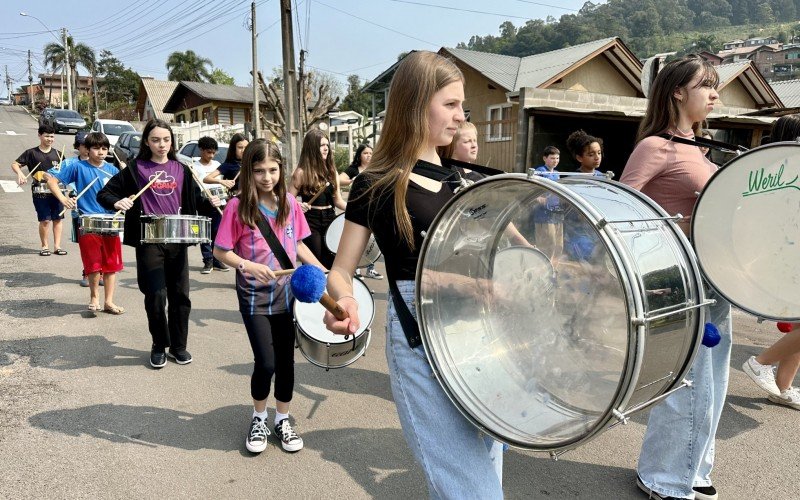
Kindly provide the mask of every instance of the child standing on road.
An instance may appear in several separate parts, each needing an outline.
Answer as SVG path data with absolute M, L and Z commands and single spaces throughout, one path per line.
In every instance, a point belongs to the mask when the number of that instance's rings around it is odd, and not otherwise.
M 218 143 L 213 137 L 205 136 L 198 139 L 198 147 L 200 151 L 200 158 L 194 161 L 192 166 L 197 174 L 199 179 L 204 179 L 207 175 L 216 170 L 221 164 L 213 158 L 218 150 Z M 213 243 L 200 243 L 200 248 L 204 266 L 201 272 L 203 274 L 210 274 L 214 266 L 218 268 L 224 267 L 220 263 L 213 258 Z M 210 206 L 200 214 L 211 218 L 211 229 L 212 239 L 218 228 L 221 218 L 220 212 Z M 208 188 L 208 183 L 204 182 Z
M 240 184 L 238 181 L 244 151 L 248 144 L 248 141 L 244 135 L 237 133 L 231 139 L 225 161 L 218 167 L 209 173 L 203 178 L 203 182 L 207 184 L 219 184 L 225 187 L 232 196 L 238 193 Z M 213 265 L 213 269 L 226 272 L 229 270 L 227 266 L 215 259 Z M 211 238 L 213 246 L 215 240 L 219 223 L 215 225 L 212 218 Z
M 102 133 L 93 132 L 85 136 L 83 143 L 88 151 L 88 160 L 66 163 L 61 168 L 59 172 L 50 172 L 47 182 L 51 191 L 66 208 L 71 209 L 77 205 L 79 212 L 84 215 L 105 214 L 114 212 L 105 209 L 97 202 L 96 195 L 110 178 L 118 173 L 118 169 L 104 161 L 110 145 L 108 138 Z M 125 310 L 113 302 L 116 279 L 116 273 L 123 269 L 120 237 L 115 234 L 92 234 L 78 231 L 78 241 L 84 270 L 87 274 L 90 293 L 89 311 L 93 313 L 100 310 L 117 315 L 122 314 Z M 75 183 L 76 189 L 81 192 L 91 184 L 90 188 L 76 201 L 67 197 L 58 189 L 58 181 L 64 184 Z M 105 282 L 105 299 L 102 308 L 99 303 L 99 287 L 101 272 Z
M 275 377 L 276 416 L 274 429 L 285 451 L 296 452 L 303 448 L 303 442 L 291 426 L 288 413 L 294 385 L 294 330 L 291 305 L 293 299 L 287 277 L 277 279 L 273 271 L 281 268 L 279 261 L 259 228 L 259 221 L 266 220 L 268 224 L 261 226 L 274 233 L 290 260 L 295 263 L 298 258 L 303 262 L 323 267 L 302 240 L 310 235 L 310 230 L 299 204 L 293 196 L 288 196 L 282 168 L 283 160 L 277 146 L 262 139 L 257 139 L 245 149 L 240 177 L 241 191 L 239 196 L 230 200 L 224 211 L 215 243 L 214 256 L 224 263 L 237 269 L 237 293 L 240 310 L 255 359 L 251 385 L 254 410 L 246 442 L 247 451 L 258 454 L 266 449 L 269 432 L 266 422 L 268 415 L 266 404 L 273 373 Z

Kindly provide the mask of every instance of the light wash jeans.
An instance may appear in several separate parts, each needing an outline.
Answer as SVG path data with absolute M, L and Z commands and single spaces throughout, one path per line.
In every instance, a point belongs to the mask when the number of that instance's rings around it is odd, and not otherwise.
M 387 333 L 386 352 L 392 391 L 405 439 L 426 477 L 430 499 L 499 499 L 503 497 L 500 477 L 502 476 L 502 444 L 485 436 L 463 416 L 446 395 L 433 373 L 422 346 L 410 349 L 396 313 L 393 302 L 389 297 L 387 311 Z M 398 281 L 398 290 L 416 318 L 414 303 L 415 282 L 411 281 Z
M 720 343 L 712 348 L 701 346 L 686 378 L 693 381 L 693 386 L 675 392 L 651 410 L 638 464 L 638 474 L 647 487 L 662 495 L 683 498 L 694 498 L 693 486 L 711 486 L 710 474 L 713 466 L 715 436 L 727 391 L 732 340 L 731 305 L 723 298 L 707 287 L 707 297 L 717 301 L 716 305 L 710 306 L 705 319 L 717 326 L 721 337 Z

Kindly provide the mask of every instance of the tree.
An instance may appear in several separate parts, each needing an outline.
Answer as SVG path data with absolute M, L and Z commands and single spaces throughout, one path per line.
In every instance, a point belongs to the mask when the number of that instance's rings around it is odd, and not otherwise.
M 214 66 L 210 59 L 201 57 L 192 50 L 188 50 L 184 52 L 177 51 L 170 54 L 166 62 L 166 67 L 168 70 L 168 79 L 172 81 L 183 81 L 208 82 L 211 78 L 211 74 L 206 66 Z
M 366 117 L 371 110 L 371 98 L 368 94 L 361 92 L 362 86 L 359 76 L 354 74 L 347 77 L 347 93 L 343 99 L 340 108 L 342 110 L 352 110 Z
M 94 77 L 96 64 L 95 51 L 88 46 L 82 43 L 75 43 L 73 37 L 67 36 L 67 45 L 69 52 L 69 65 L 72 75 L 72 81 L 66 83 L 72 87 L 73 94 L 75 95 L 77 90 L 78 73 L 77 68 L 79 64 L 89 71 Z M 48 43 L 43 50 L 44 60 L 45 66 L 49 65 L 53 68 L 63 66 L 66 61 L 66 54 L 63 45 L 58 43 Z
M 129 68 L 126 68 L 109 50 L 103 50 L 100 55 L 100 59 L 98 62 L 98 74 L 104 77 L 101 87 L 105 95 L 106 103 L 123 103 L 128 104 L 134 101 L 138 98 L 138 94 L 140 78 L 136 72 Z
M 214 68 L 212 72 L 210 77 L 209 82 L 214 84 L 229 85 L 235 85 L 235 81 L 233 77 L 221 69 L 219 68 Z

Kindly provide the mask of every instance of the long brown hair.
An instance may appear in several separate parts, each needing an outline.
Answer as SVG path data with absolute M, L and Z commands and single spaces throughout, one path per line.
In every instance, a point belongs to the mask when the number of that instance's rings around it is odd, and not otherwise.
M 373 182 L 364 194 L 373 198 L 389 191 L 394 191 L 394 208 L 398 231 L 410 249 L 414 247 L 413 231 L 409 214 L 405 204 L 410 173 L 427 144 L 429 132 L 428 123 L 428 108 L 435 93 L 451 83 L 464 81 L 463 74 L 452 61 L 435 53 L 426 51 L 415 51 L 406 56 L 398 66 L 390 86 L 384 124 L 370 163 L 364 172 Z
M 703 72 L 698 87 L 709 84 L 716 88 L 719 83 L 719 77 L 713 65 L 696 54 L 691 54 L 670 62 L 664 66 L 653 81 L 650 91 L 647 109 L 644 117 L 640 124 L 637 136 L 637 142 L 649 136 L 659 134 L 678 126 L 679 112 L 678 101 L 674 95 L 675 90 L 689 85 L 698 72 Z M 692 125 L 696 136 L 700 134 L 702 123 L 696 123 Z
M 239 196 L 238 216 L 243 223 L 255 229 L 262 215 L 259 209 L 258 193 L 253 172 L 255 164 L 269 160 L 276 162 L 279 166 L 279 181 L 273 188 L 273 192 L 276 196 L 278 209 L 276 220 L 278 227 L 283 227 L 288 219 L 289 211 L 286 182 L 284 177 L 283 160 L 279 147 L 272 142 L 262 139 L 256 139 L 248 144 L 243 154 L 240 178 L 239 180 L 241 189 Z
M 320 151 L 322 139 L 328 139 L 327 135 L 319 129 L 315 128 L 308 131 L 304 138 L 302 147 L 298 163 L 298 167 L 303 169 L 303 173 L 298 190 L 300 194 L 309 195 L 314 195 L 327 181 L 335 186 L 338 178 L 334 161 L 334 154 L 329 140 L 329 150 L 327 158 L 323 159 Z
M 465 121 L 461 123 L 450 145 L 437 147 L 437 153 L 442 158 L 452 159 L 455 152 L 456 146 L 464 132 L 471 130 L 475 132 L 477 137 L 477 128 L 473 123 Z

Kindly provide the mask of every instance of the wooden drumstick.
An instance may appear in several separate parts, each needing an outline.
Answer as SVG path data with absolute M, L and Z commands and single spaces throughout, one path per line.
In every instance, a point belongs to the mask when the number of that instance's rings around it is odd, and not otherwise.
M 25 179 L 28 179 L 38 168 L 41 164 L 41 162 L 39 162 L 34 168 L 29 171 L 29 172 L 25 177 Z
M 130 197 L 131 201 L 134 201 L 144 193 L 154 182 L 160 178 L 164 171 L 159 171 L 150 182 L 149 182 L 137 193 L 131 198 Z M 125 210 L 118 210 L 113 216 L 116 217 L 122 214 Z
M 77 200 L 100 178 L 98 177 L 97 177 L 91 181 L 73 200 L 77 203 Z M 59 213 L 59 216 L 63 216 L 69 209 L 65 208 Z
M 190 171 L 193 178 L 198 185 L 210 200 L 211 196 L 213 196 L 210 191 L 205 185 L 199 178 L 192 167 L 187 166 L 189 171 Z M 222 215 L 223 213 L 222 209 L 218 206 L 216 206 L 217 211 Z
M 330 182 L 326 182 L 325 185 L 320 188 L 306 203 L 310 205 L 314 201 L 321 195 L 328 186 L 330 186 Z
M 111 151 L 117 162 L 120 167 L 121 168 L 122 168 L 121 165 L 123 164 L 113 148 L 112 146 Z

